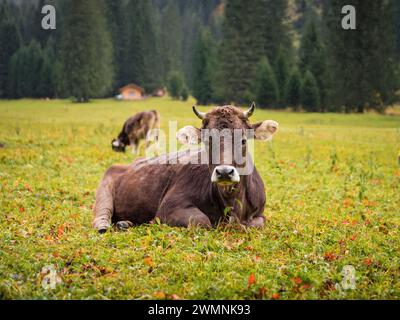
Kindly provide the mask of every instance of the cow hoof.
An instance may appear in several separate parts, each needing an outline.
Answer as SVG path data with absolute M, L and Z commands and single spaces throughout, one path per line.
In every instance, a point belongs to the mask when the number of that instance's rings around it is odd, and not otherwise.
M 134 225 L 129 221 L 120 221 L 116 223 L 116 228 L 120 231 L 126 231 L 131 227 Z
M 98 233 L 101 234 L 103 234 L 107 232 L 108 228 L 106 227 L 102 227 L 98 229 Z

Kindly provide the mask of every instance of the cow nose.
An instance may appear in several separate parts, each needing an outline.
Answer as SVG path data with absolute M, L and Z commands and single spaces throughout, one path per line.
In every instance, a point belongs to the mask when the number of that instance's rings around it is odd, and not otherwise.
M 235 169 L 225 168 L 226 167 L 222 168 L 216 169 L 216 174 L 218 178 L 225 179 L 231 179 L 229 178 L 233 177 L 235 171 L 233 170 Z
M 240 177 L 235 167 L 231 166 L 227 166 L 223 165 L 224 166 L 219 166 L 215 168 L 213 173 L 212 176 L 212 182 L 221 183 L 236 183 L 240 181 Z

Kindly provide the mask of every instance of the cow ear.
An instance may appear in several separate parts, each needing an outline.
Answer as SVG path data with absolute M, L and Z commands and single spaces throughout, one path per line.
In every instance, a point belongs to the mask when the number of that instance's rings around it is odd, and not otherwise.
M 198 144 L 201 142 L 200 131 L 200 130 L 194 127 L 190 126 L 186 126 L 178 131 L 177 133 L 177 137 L 178 141 L 182 144 Z
M 278 122 L 271 120 L 267 120 L 262 122 L 258 123 L 252 125 L 252 130 L 253 128 L 254 132 L 255 139 L 262 140 L 271 140 L 273 136 L 277 131 L 279 127 L 279 126 Z

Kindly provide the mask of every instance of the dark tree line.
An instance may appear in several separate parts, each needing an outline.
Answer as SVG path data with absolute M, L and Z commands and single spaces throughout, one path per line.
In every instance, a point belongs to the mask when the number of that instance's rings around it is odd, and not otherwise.
M 222 28 L 222 38 L 218 45 L 217 66 L 212 73 L 202 78 L 202 84 L 197 83 L 197 87 L 213 87 L 213 97 L 206 97 L 204 92 L 193 89 L 193 94 L 200 102 L 237 103 L 247 103 L 251 100 L 257 101 L 260 106 L 268 108 L 278 108 L 290 106 L 297 110 L 301 108 L 313 112 L 363 112 L 366 108 L 381 111 L 389 104 L 399 100 L 399 56 L 399 22 L 400 2 L 393 0 L 355 0 L 351 1 L 335 0 L 313 1 L 296 1 L 302 10 L 301 27 L 296 30 L 295 26 L 298 22 L 289 16 L 291 3 L 287 1 L 254 0 L 251 4 L 242 0 L 230 0 L 226 2 L 225 18 Z M 342 8 L 346 5 L 353 5 L 356 9 L 357 30 L 343 30 L 342 25 Z M 195 48 L 204 52 L 195 56 L 209 56 L 210 61 L 214 61 L 215 57 L 207 53 L 204 43 Z M 202 61 L 203 66 L 208 65 L 207 61 Z M 216 45 L 208 41 L 211 47 Z
M 132 82 L 143 87 L 148 95 L 156 90 L 167 86 L 169 80 L 178 80 L 178 96 L 184 98 L 189 95 L 189 89 L 186 84 L 191 84 L 193 49 L 200 28 L 206 25 L 218 30 L 218 21 L 213 15 L 216 6 L 220 4 L 221 0 L 188 1 L 170 0 L 35 0 L 17 3 L 9 0 L 0 0 L 0 98 L 41 97 L 73 97 L 78 101 L 85 101 L 97 97 L 105 97 L 115 94 L 119 88 Z M 40 9 L 46 4 L 55 5 L 57 12 L 57 30 L 50 31 L 41 29 L 42 14 Z
M 357 30 L 344 31 L 340 26 L 341 22 L 335 13 L 348 2 L 341 0 L 326 1 L 324 16 L 327 27 L 327 44 L 329 52 L 333 81 L 332 102 L 336 105 L 343 107 L 347 111 L 363 111 L 365 107 L 381 110 L 396 98 L 394 93 L 399 89 L 398 82 L 399 78 L 397 72 L 399 64 L 399 56 L 396 52 L 396 21 L 399 17 L 395 12 L 398 1 L 385 0 L 377 1 L 354 0 L 349 2 L 357 8 Z
M 78 101 L 86 101 L 91 98 L 112 96 L 121 87 L 132 82 L 143 87 L 148 95 L 160 88 L 167 87 L 170 95 L 177 99 L 186 99 L 190 93 L 202 104 L 248 103 L 254 100 L 263 108 L 286 108 L 316 112 L 363 112 L 366 108 L 381 111 L 388 105 L 399 100 L 400 75 L 400 3 L 394 0 L 281 0 L 201 0 L 43 0 L 15 2 L 0 0 L 0 98 L 41 97 L 73 97 Z M 41 29 L 41 6 L 52 3 L 57 9 L 57 30 L 50 31 Z M 343 30 L 341 24 L 343 16 L 341 10 L 344 5 L 354 5 L 357 13 L 357 30 Z

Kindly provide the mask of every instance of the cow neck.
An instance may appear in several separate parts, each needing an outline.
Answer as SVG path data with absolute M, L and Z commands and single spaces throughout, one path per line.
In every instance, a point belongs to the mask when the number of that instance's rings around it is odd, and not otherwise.
M 245 208 L 245 193 L 246 187 L 248 183 L 249 176 L 242 176 L 240 182 L 231 186 L 218 186 L 213 183 L 213 187 L 214 199 L 217 199 L 218 204 L 224 215 L 234 216 L 240 220 L 242 220 L 244 214 Z
M 239 221 L 243 221 L 247 219 L 246 214 L 247 207 L 253 205 L 247 202 L 252 200 L 247 198 L 247 193 L 249 188 L 252 188 L 252 180 L 256 171 L 255 165 L 251 156 L 250 155 L 246 158 L 248 163 L 253 166 L 253 172 L 248 175 L 242 175 L 239 183 L 235 185 L 233 190 L 229 190 L 229 188 L 220 187 L 212 183 L 212 199 L 218 199 L 217 202 L 220 209 L 224 215 L 230 208 L 234 209 L 230 211 L 229 215 L 236 217 Z

